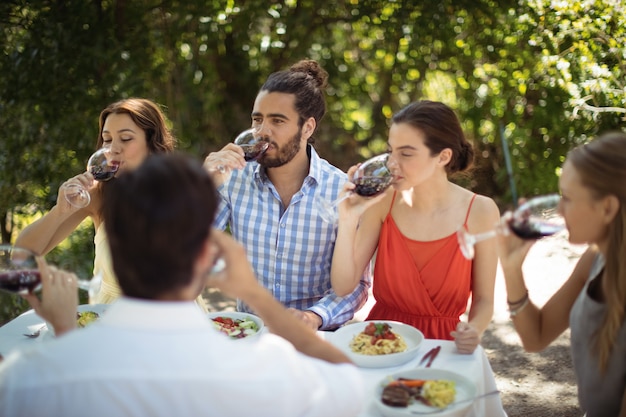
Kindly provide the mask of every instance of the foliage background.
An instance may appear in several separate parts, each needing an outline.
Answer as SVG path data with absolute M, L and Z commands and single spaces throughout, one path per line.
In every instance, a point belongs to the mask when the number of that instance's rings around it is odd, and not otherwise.
M 224 145 L 249 122 L 249 114 L 256 92 L 268 74 L 303 58 L 317 59 L 329 73 L 328 112 L 318 133 L 316 145 L 322 156 L 343 169 L 385 149 L 389 116 L 411 101 L 426 98 L 446 102 L 458 112 L 467 134 L 477 149 L 474 175 L 462 184 L 494 198 L 503 208 L 520 195 L 531 195 L 556 190 L 558 170 L 568 150 L 609 129 L 624 129 L 626 122 L 626 8 L 620 0 L 446 0 L 436 1 L 386 0 L 283 0 L 249 1 L 219 0 L 189 1 L 125 0 L 10 0 L 0 3 L 0 226 L 2 242 L 12 242 L 21 228 L 54 205 L 59 184 L 84 169 L 85 160 L 95 148 L 99 110 L 111 102 L 129 96 L 149 97 L 164 106 L 179 140 L 179 148 L 200 158 Z M 89 276 L 93 257 L 93 228 L 88 222 L 48 257 L 54 262 Z M 23 310 L 26 306 L 16 297 L 0 295 L 0 323 Z

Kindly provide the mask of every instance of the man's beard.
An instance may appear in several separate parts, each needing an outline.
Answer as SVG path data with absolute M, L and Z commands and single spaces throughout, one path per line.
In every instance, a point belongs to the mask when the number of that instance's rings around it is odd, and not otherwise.
M 265 152 L 257 161 L 260 165 L 266 168 L 280 167 L 290 162 L 301 149 L 301 140 L 302 128 L 300 127 L 298 131 L 290 140 L 287 144 L 280 148 L 277 143 L 270 140 L 269 142 L 277 148 L 278 152 L 277 157 L 269 157 Z

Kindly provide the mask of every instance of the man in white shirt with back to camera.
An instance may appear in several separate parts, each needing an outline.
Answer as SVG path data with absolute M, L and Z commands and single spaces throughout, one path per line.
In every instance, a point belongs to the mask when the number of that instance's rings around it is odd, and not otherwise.
M 272 416 L 355 416 L 360 412 L 364 401 L 363 385 L 358 370 L 343 353 L 319 337 L 277 301 L 258 283 L 246 258 L 244 249 L 229 236 L 211 228 L 217 202 L 216 188 L 200 163 L 181 155 L 151 155 L 139 169 L 119 176 L 107 191 L 108 203 L 103 213 L 110 243 L 114 269 L 124 296 L 109 306 L 99 320 L 83 329 L 75 330 L 77 297 L 76 277 L 39 261 L 43 287 L 41 300 L 32 294 L 27 297 L 37 312 L 55 327 L 57 338 L 40 344 L 32 350 L 15 351 L 0 364 L 0 416 L 108 416 Z M 239 298 L 254 308 L 272 331 L 251 339 L 233 340 L 218 332 L 194 301 L 206 285 L 214 286 L 230 296 Z M 218 254 L 226 261 L 225 271 L 208 275 Z

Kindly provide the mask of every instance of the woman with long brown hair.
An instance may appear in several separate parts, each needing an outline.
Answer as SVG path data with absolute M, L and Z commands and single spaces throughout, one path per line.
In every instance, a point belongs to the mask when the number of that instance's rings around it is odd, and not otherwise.
M 626 299 L 626 134 L 622 132 L 611 132 L 576 148 L 569 153 L 563 166 L 560 180 L 561 200 L 558 207 L 565 220 L 570 243 L 589 244 L 587 251 L 582 255 L 570 277 L 542 308 L 530 302 L 522 271 L 522 264 L 533 242 L 520 239 L 513 234 L 499 233 L 499 255 L 505 278 L 511 318 L 526 350 L 532 352 L 541 351 L 569 327 L 571 331 L 571 352 L 577 380 L 580 406 L 588 417 L 626 416 L 626 325 L 625 321 Z
M 107 182 L 96 182 L 91 172 L 84 172 L 69 179 L 60 186 L 56 205 L 42 217 L 24 229 L 17 238 L 15 246 L 27 248 L 38 254 L 43 255 L 49 252 L 72 233 L 85 218 L 90 217 L 96 231 L 94 239 L 95 249 L 94 274 L 102 274 L 102 289 L 90 303 L 109 303 L 121 295 L 113 270 L 106 236 L 102 220 L 103 190 L 107 186 Z M 152 101 L 141 98 L 129 98 L 112 103 L 101 112 L 99 119 L 99 131 L 95 148 L 110 147 L 112 161 L 119 165 L 118 173 L 136 169 L 149 154 L 171 152 L 175 148 L 176 140 L 166 123 L 166 118 L 160 107 Z M 85 207 L 81 208 L 73 206 L 64 198 L 64 190 L 69 187 L 78 185 L 86 188 L 90 195 L 90 203 Z

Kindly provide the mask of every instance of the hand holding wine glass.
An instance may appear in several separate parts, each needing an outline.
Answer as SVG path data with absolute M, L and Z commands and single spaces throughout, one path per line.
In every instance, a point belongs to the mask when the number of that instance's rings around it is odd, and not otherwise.
M 367 160 L 358 166 L 351 178 L 351 182 L 355 185 L 353 192 L 362 197 L 372 197 L 380 194 L 390 186 L 393 180 L 393 175 L 388 167 L 389 161 L 389 154 L 385 153 L 374 157 Z M 352 192 L 347 192 L 342 196 L 331 202 L 323 199 L 318 200 L 318 213 L 326 223 L 335 223 L 337 219 L 336 209 L 339 204 L 350 196 Z
M 119 167 L 119 163 L 113 160 L 110 147 L 103 147 L 96 151 L 89 159 L 87 165 L 87 170 L 93 177 L 94 181 L 108 181 L 114 177 Z M 89 205 L 91 198 L 88 189 L 82 183 L 70 182 L 64 186 L 64 195 L 69 204 L 78 208 L 83 208 Z
M 552 235 L 564 229 L 565 225 L 564 220 L 558 212 L 558 205 L 561 197 L 557 194 L 551 194 L 533 198 L 525 202 L 512 212 L 505 213 L 501 220 L 502 225 L 506 231 L 510 230 L 521 239 L 529 240 L 533 240 Z M 474 245 L 484 240 L 492 238 L 497 235 L 497 229 L 478 234 L 471 234 L 464 228 L 457 230 L 457 236 L 461 251 L 467 259 L 473 259 L 475 254 Z
M 222 182 L 227 181 L 233 169 L 242 169 L 247 162 L 255 161 L 265 153 L 269 146 L 269 142 L 263 140 L 257 128 L 249 128 L 237 135 L 233 142 L 228 144 L 219 151 L 210 153 L 205 160 L 204 165 L 207 170 L 215 176 L 220 175 Z

